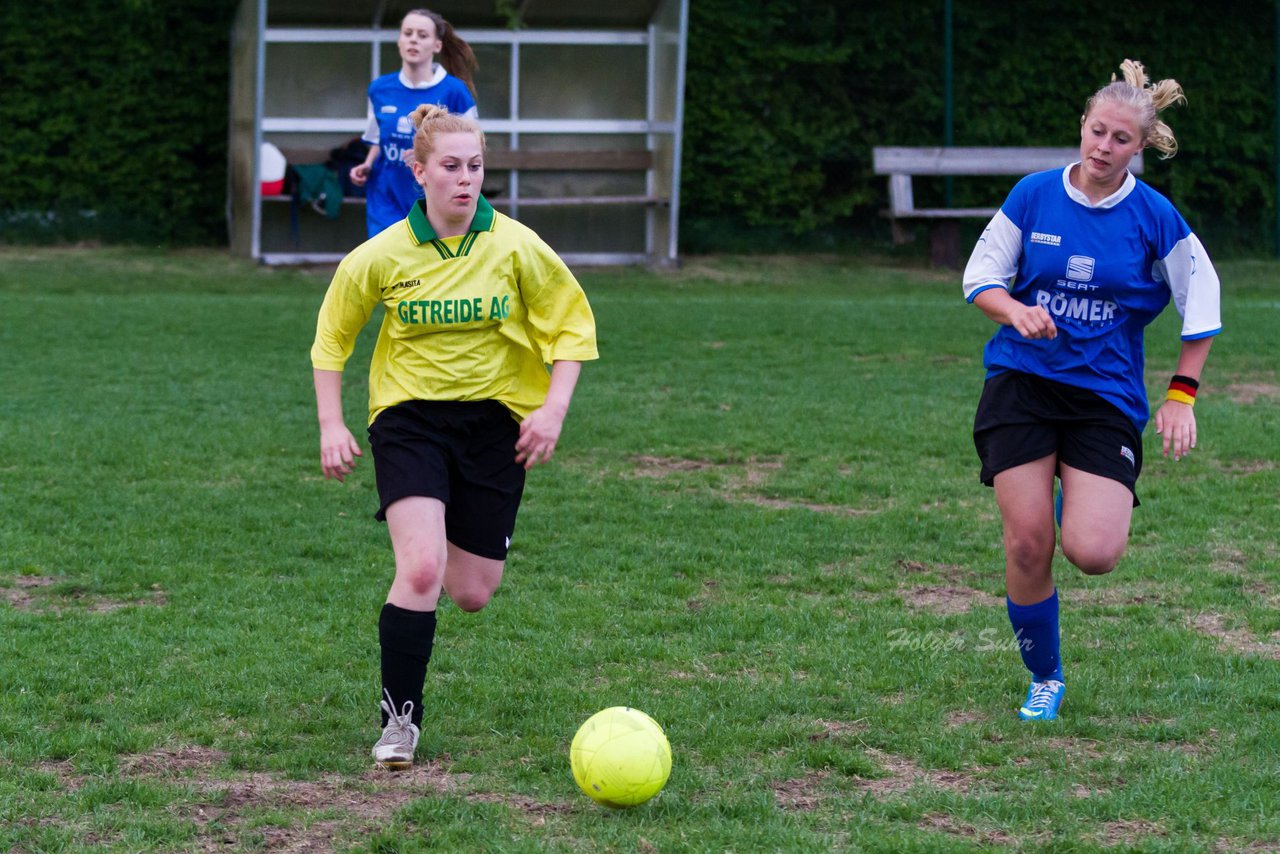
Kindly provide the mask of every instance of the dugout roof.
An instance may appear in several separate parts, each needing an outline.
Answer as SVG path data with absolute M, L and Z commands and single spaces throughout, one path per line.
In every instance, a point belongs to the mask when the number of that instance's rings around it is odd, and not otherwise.
M 457 28 L 506 28 L 508 19 L 496 11 L 498 4 L 491 1 L 448 0 L 423 3 L 406 2 L 356 3 L 339 0 L 273 0 L 268 10 L 268 26 L 358 26 L 395 27 L 404 14 L 413 8 L 428 8 L 440 14 Z M 516 8 L 523 26 L 530 28 L 586 28 L 639 29 L 647 27 L 654 18 L 660 3 L 655 0 L 617 0 L 586 2 L 582 0 L 524 0 L 510 4 Z
M 331 151 L 361 135 L 367 121 L 364 89 L 372 77 L 398 70 L 400 62 L 395 44 L 400 20 L 407 11 L 425 7 L 444 15 L 477 55 L 476 97 L 491 156 L 483 192 L 496 206 L 534 228 L 570 263 L 676 263 L 677 253 L 685 51 L 689 0 L 511 0 L 515 21 L 497 11 L 499 3 L 450 0 L 429 3 L 374 0 L 241 0 L 232 36 L 232 90 L 229 150 L 228 218 L 233 252 L 272 263 L 326 262 L 339 258 L 365 238 L 363 199 L 348 197 L 335 220 L 262 190 L 259 162 L 264 141 L 280 147 L 292 165 L 323 162 Z

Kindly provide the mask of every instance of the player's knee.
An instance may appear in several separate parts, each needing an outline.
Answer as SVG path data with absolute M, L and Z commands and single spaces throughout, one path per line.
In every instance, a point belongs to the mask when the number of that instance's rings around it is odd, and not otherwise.
M 468 584 L 457 590 L 451 589 L 446 583 L 446 592 L 457 607 L 466 612 L 476 612 L 482 609 L 490 602 L 499 583 L 486 579 L 470 578 Z
M 492 598 L 492 591 L 480 589 L 460 592 L 456 595 L 450 593 L 450 597 L 459 608 L 466 612 L 476 612 L 484 608 Z
M 1028 532 L 1014 532 L 1006 536 L 1005 546 L 1007 562 L 1014 569 L 1026 572 L 1037 572 L 1045 568 L 1052 560 L 1054 542 L 1052 530 L 1047 536 L 1039 532 L 1026 531 Z
M 1112 571 L 1118 563 L 1124 552 L 1124 544 L 1090 543 L 1075 543 L 1064 539 L 1063 554 L 1070 563 L 1088 575 L 1103 575 Z
M 414 594 L 422 596 L 439 589 L 443 577 L 444 565 L 443 559 L 434 555 L 424 554 L 416 557 L 406 564 L 401 573 Z

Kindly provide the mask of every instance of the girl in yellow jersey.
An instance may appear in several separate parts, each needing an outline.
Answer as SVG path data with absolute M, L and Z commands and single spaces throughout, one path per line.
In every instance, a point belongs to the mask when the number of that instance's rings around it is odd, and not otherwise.
M 340 264 L 324 300 L 311 353 L 320 430 L 321 463 L 325 476 L 343 481 L 363 452 L 342 418 L 341 374 L 358 334 L 379 302 L 386 310 L 370 364 L 369 437 L 380 501 L 376 517 L 387 522 L 395 559 L 395 576 L 380 616 L 382 734 L 372 752 L 382 767 L 401 768 L 411 765 L 421 726 L 423 686 L 435 634 L 437 602 L 443 590 L 465 612 L 483 609 L 500 583 L 527 469 L 552 458 L 583 362 L 597 358 L 594 318 L 583 291 L 565 264 L 532 230 L 494 210 L 480 194 L 484 173 L 484 135 L 474 120 L 426 104 L 414 111 L 414 175 L 425 193 L 406 217 L 353 250 Z

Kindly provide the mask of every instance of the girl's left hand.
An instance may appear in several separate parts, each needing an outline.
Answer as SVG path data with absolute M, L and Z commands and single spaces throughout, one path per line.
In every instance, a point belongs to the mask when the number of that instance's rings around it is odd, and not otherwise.
M 553 455 L 562 429 L 565 413 L 551 406 L 545 405 L 532 413 L 519 424 L 519 437 L 515 445 L 516 452 L 516 462 L 522 464 L 527 471 L 536 464 L 548 462 Z
M 1171 449 L 1175 461 L 1188 454 L 1190 450 L 1196 446 L 1196 422 L 1192 406 L 1176 401 L 1166 400 L 1156 413 L 1155 420 L 1155 431 L 1163 437 L 1162 447 L 1163 455 L 1169 457 Z

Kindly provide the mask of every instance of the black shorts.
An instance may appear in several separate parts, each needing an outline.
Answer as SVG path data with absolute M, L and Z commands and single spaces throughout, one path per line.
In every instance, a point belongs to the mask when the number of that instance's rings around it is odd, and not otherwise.
M 404 497 L 423 496 L 441 500 L 446 506 L 446 533 L 448 541 L 461 549 L 486 558 L 505 560 L 525 482 L 525 470 L 515 459 L 519 426 L 508 409 L 497 401 L 428 401 L 412 400 L 382 410 L 368 430 L 381 506 L 374 517 L 384 522 L 387 506 Z
M 974 442 L 982 464 L 980 481 L 992 487 L 996 473 L 1052 455 L 1070 467 L 1120 482 L 1134 494 L 1134 507 L 1139 504 L 1135 487 L 1142 465 L 1142 438 L 1134 424 L 1117 407 L 1091 391 L 1017 371 L 1007 371 L 987 378 L 975 417 Z

